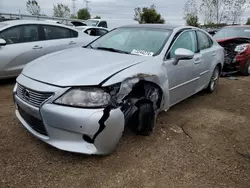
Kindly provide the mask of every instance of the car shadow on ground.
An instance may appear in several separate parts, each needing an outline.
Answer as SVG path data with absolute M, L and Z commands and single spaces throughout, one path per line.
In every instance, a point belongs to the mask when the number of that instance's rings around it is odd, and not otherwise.
M 13 85 L 13 87 L 16 82 L 16 78 L 8 78 L 10 79 L 6 79 L 0 80 L 0 86 L 4 86 Z

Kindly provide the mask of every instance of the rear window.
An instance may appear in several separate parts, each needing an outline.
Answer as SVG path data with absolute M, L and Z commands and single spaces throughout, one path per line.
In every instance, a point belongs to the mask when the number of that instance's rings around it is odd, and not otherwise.
M 213 37 L 216 39 L 235 38 L 233 37 L 245 37 L 250 38 L 250 27 L 227 27 L 223 28 L 216 33 Z

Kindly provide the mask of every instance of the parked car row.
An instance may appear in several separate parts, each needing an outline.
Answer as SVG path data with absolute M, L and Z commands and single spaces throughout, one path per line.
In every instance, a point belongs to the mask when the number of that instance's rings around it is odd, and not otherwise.
M 30 133 L 39 139 L 53 146 L 62 150 L 87 154 L 96 154 L 105 155 L 113 152 L 122 135 L 125 126 L 129 127 L 133 132 L 139 135 L 151 135 L 155 126 L 157 116 L 160 111 L 167 110 L 174 105 L 202 90 L 212 93 L 216 88 L 224 63 L 224 49 L 206 31 L 192 27 L 178 27 L 159 24 L 140 24 L 120 27 L 112 30 L 83 47 L 79 47 L 63 50 L 40 57 L 27 64 L 17 79 L 13 92 L 17 118 Z M 10 37 L 10 41 L 3 34 L 6 42 L 21 41 L 25 39 L 33 41 L 30 35 L 19 37 Z M 45 40 L 48 31 L 43 26 L 39 26 L 42 34 L 37 36 Z M 69 28 L 70 33 L 77 31 Z M 37 44 L 33 42 L 32 47 Z M 83 32 L 78 31 L 78 35 Z

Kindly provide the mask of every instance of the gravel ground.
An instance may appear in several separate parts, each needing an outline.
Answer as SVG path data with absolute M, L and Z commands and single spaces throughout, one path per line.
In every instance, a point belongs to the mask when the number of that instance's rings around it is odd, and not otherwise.
M 250 188 L 250 182 L 250 129 L 250 104 L 249 100 L 250 94 L 250 77 L 239 77 L 239 80 L 229 80 L 225 78 L 220 80 L 219 89 L 213 94 L 200 93 L 177 105 L 167 112 L 160 113 L 154 133 L 151 137 L 142 137 L 134 135 L 127 129 L 117 149 L 112 155 L 103 157 L 97 156 L 88 156 L 60 151 L 45 144 L 33 137 L 22 127 L 15 117 L 12 96 L 13 81 L 1 82 L 0 87 L 0 176 L 0 187 L 23 187 L 27 188 L 34 187 L 49 187 L 53 188 L 62 187 L 87 187 L 96 188 L 103 187 L 134 188 L 139 187 L 196 188 Z

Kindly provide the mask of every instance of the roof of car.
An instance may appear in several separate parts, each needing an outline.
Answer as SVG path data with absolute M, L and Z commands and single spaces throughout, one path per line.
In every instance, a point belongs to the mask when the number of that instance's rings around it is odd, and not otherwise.
M 151 28 L 166 29 L 170 29 L 172 30 L 181 26 L 176 25 L 162 24 L 132 24 L 134 25 L 130 25 L 122 26 L 123 27 L 127 27 L 142 28 Z
M 89 21 L 106 21 L 103 19 L 93 19 L 95 18 L 86 20 L 85 21 L 91 20 Z
M 102 29 L 109 30 L 108 28 L 99 27 L 95 26 L 78 26 L 74 27 L 74 28 L 78 29 L 76 28 L 83 29 L 96 28 Z
M 240 27 L 245 27 L 243 28 L 248 27 L 250 28 L 250 25 L 232 25 L 230 26 L 226 26 L 224 27 L 231 28 L 229 27 L 233 28 Z
M 64 27 L 78 31 L 73 27 L 71 27 L 63 24 L 57 23 L 51 22 L 53 21 L 35 20 L 10 20 L 12 21 L 8 21 L 0 22 L 6 24 L 5 28 L 6 27 L 19 25 L 28 24 L 43 24 L 52 25 Z
M 45 20 L 47 21 L 43 20 L 13 20 L 9 21 L 4 21 L 3 23 L 7 24 L 8 25 L 12 25 L 27 24 L 45 24 L 56 25 L 60 26 L 69 27 L 69 26 L 62 24 L 56 23 L 51 21 Z

